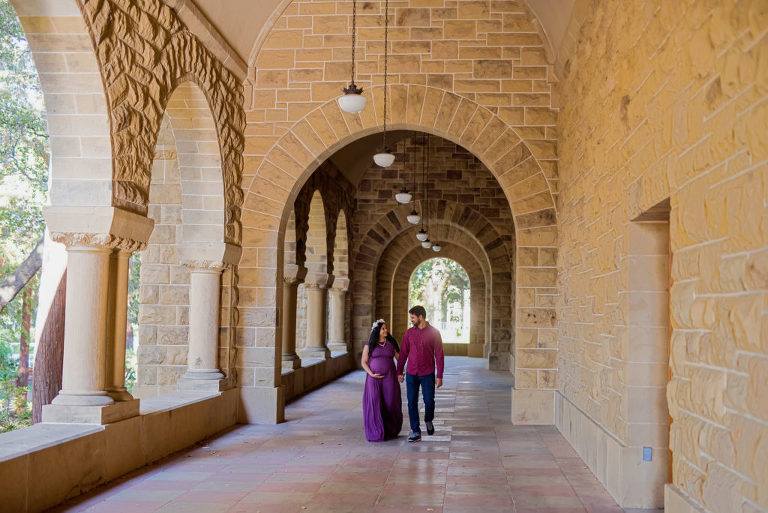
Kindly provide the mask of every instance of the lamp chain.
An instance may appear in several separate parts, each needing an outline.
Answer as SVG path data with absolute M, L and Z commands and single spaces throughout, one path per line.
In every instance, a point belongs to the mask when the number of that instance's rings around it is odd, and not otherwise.
M 353 0 L 352 19 L 352 54 L 351 59 L 352 63 L 351 70 L 351 84 L 354 85 L 355 71 L 355 65 L 356 43 L 356 6 L 357 0 Z
M 384 53 L 384 102 L 383 143 L 384 151 L 386 151 L 387 113 L 387 91 L 388 51 L 388 8 L 389 0 L 385 0 L 384 26 L 385 30 L 384 39 L 384 44 L 385 48 Z

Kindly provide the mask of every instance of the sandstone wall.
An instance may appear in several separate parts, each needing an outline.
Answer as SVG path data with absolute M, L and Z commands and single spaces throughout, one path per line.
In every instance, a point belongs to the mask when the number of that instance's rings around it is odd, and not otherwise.
M 520 275 L 534 300 L 516 313 L 532 346 L 527 361 L 536 378 L 532 386 L 551 389 L 555 363 L 554 351 L 536 347 L 539 337 L 548 338 L 553 330 L 554 308 L 534 305 L 536 294 L 547 295 L 555 280 L 554 263 L 538 252 L 554 250 L 556 217 L 553 198 L 557 193 L 555 112 L 556 98 L 552 93 L 551 73 L 535 21 L 521 1 L 424 2 L 411 0 L 390 5 L 389 128 L 427 131 L 462 145 L 480 159 L 498 180 L 511 204 L 518 232 L 518 244 L 530 248 L 532 255 Z M 239 269 L 244 300 L 240 303 L 243 320 L 237 342 L 255 355 L 237 370 L 259 389 L 243 391 L 254 412 L 266 409 L 255 405 L 267 400 L 279 404 L 279 379 L 275 366 L 259 363 L 278 358 L 275 341 L 280 335 L 278 304 L 281 292 L 276 286 L 280 276 L 286 209 L 310 174 L 336 150 L 382 128 L 383 86 L 383 2 L 360 2 L 356 80 L 363 86 L 370 106 L 358 115 L 343 114 L 334 100 L 349 79 L 351 3 L 296 1 L 289 3 L 254 52 L 246 90 L 248 100 L 244 175 L 243 258 Z M 370 330 L 371 314 L 352 315 L 356 330 Z
M 559 205 L 559 281 L 561 296 L 558 306 L 560 390 L 570 415 L 594 420 L 592 442 L 603 432 L 627 447 L 654 446 L 663 454 L 666 433 L 659 429 L 666 412 L 664 401 L 642 389 L 650 382 L 668 379 L 667 395 L 671 419 L 672 487 L 667 490 L 667 511 L 768 511 L 768 399 L 765 393 L 768 364 L 768 149 L 766 134 L 768 123 L 768 12 L 764 1 L 663 1 L 629 2 L 606 0 L 592 3 L 592 15 L 583 26 L 580 41 L 565 68 L 558 124 L 561 190 Z M 644 220 L 641 214 L 670 198 L 669 231 L 640 243 L 633 233 Z M 663 303 L 637 300 L 638 278 L 646 280 L 649 293 L 662 281 L 671 282 L 669 316 Z M 634 321 L 643 316 L 671 322 L 671 337 L 649 336 L 648 326 Z M 624 467 L 614 475 L 641 476 L 644 468 L 639 451 L 628 451 Z M 637 357 L 637 348 L 649 344 L 657 355 L 669 353 L 671 375 L 667 379 L 657 359 Z M 671 276 L 663 265 L 663 248 L 650 246 L 666 237 L 672 254 Z M 635 485 L 667 477 L 658 475 L 639 477 Z M 650 255 L 643 265 L 637 254 Z M 653 429 L 637 428 L 644 421 Z

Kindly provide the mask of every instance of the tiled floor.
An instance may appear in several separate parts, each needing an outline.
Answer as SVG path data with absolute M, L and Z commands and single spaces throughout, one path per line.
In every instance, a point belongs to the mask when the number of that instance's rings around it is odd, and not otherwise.
M 372 445 L 365 440 L 362 428 L 361 403 L 364 373 L 355 372 L 287 406 L 288 422 L 275 426 L 241 426 L 202 445 L 138 472 L 55 510 L 62 512 L 173 512 L 196 513 L 231 512 L 239 513 L 328 512 L 466 512 L 499 511 L 523 513 L 618 513 L 622 512 L 560 434 L 552 427 L 513 427 L 510 422 L 510 375 L 484 370 L 482 360 L 455 357 L 446 362 L 445 386 L 437 391 L 436 434 L 416 444 L 407 444 L 407 413 L 402 436 L 394 441 Z

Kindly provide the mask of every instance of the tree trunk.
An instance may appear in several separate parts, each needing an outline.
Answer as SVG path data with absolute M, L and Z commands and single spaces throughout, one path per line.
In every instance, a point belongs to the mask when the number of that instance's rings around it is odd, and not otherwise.
M 66 271 L 65 271 L 58 286 L 45 323 L 37 348 L 35 359 L 33 382 L 33 402 L 32 423 L 39 423 L 42 419 L 42 406 L 50 403 L 60 390 L 62 383 L 66 295 Z
M 21 264 L 0 283 L 0 311 L 2 311 L 8 303 L 14 299 L 15 297 L 34 276 L 40 269 L 42 265 L 43 241 L 41 240 L 35 248 Z
M 33 294 L 34 292 L 33 287 L 28 286 L 23 290 L 22 301 L 22 329 L 19 342 L 19 362 L 17 374 L 17 387 L 22 387 L 26 388 L 28 384 L 29 362 L 29 342 L 31 326 L 31 318 Z

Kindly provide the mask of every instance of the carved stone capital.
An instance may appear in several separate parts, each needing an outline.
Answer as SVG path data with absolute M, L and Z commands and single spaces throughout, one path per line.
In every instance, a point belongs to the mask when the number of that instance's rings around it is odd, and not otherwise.
M 74 247 L 88 247 L 113 250 L 118 249 L 129 254 L 136 251 L 141 251 L 146 248 L 147 243 L 103 233 L 83 233 L 61 232 L 50 232 L 51 240 L 64 244 L 67 248 Z
M 291 285 L 300 283 L 304 282 L 305 278 L 307 275 L 307 269 L 302 266 L 294 264 L 287 264 L 284 269 L 283 280 L 286 284 Z
M 309 273 L 306 277 L 304 283 L 305 288 L 316 288 L 327 289 L 332 285 L 334 280 L 334 276 L 328 274 L 318 273 Z
M 187 268 L 192 272 L 220 272 L 230 265 L 222 261 L 200 260 L 187 260 L 182 263 L 183 266 Z
M 61 206 L 51 205 L 44 208 L 44 215 L 50 235 L 52 240 L 62 243 L 68 247 L 91 247 L 103 249 L 119 249 L 127 252 L 131 252 L 143 250 L 147 244 L 154 225 L 154 221 L 144 216 L 115 207 L 105 206 L 82 207 L 78 206 Z
M 331 289 L 335 291 L 343 292 L 347 292 L 349 290 L 350 282 L 349 278 L 343 277 L 337 277 L 333 280 Z

